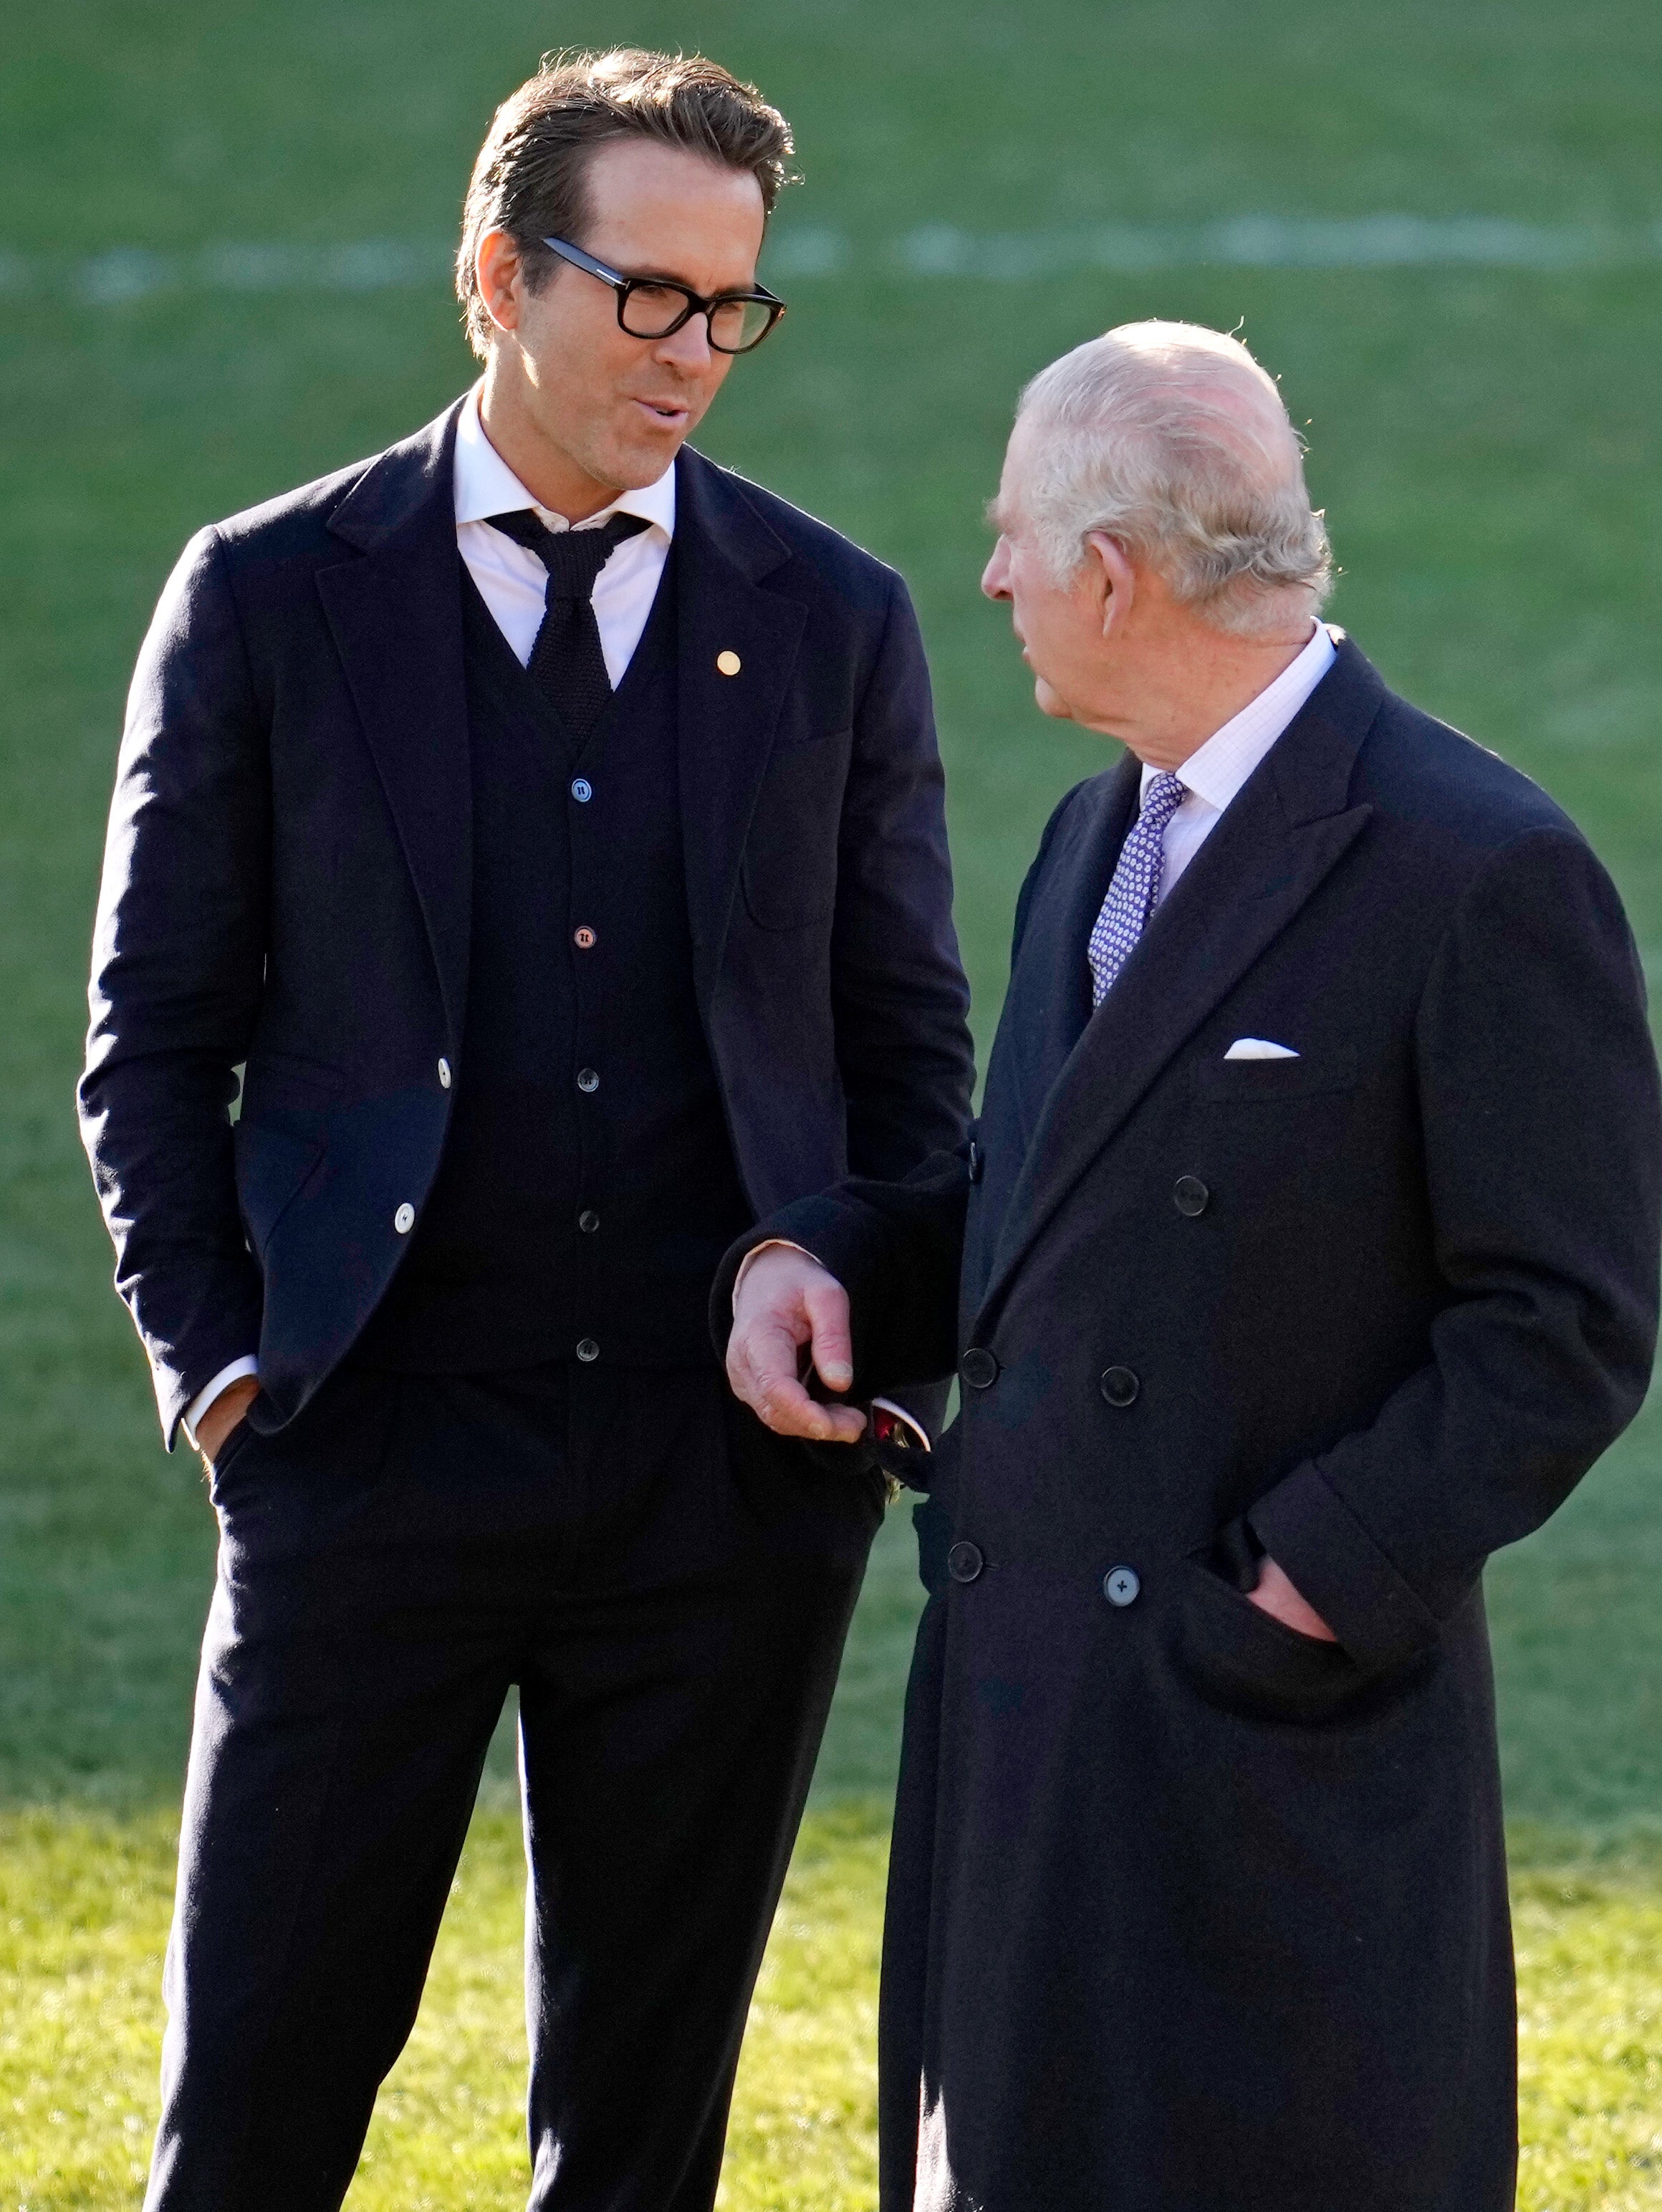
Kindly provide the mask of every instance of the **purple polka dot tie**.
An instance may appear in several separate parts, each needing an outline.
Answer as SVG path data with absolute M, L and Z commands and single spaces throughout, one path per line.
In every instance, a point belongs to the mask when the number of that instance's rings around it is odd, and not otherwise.
M 1100 1006 L 1141 935 L 1159 895 L 1164 868 L 1164 830 L 1187 793 L 1177 775 L 1163 771 L 1148 781 L 1139 817 L 1123 842 L 1108 891 L 1091 933 L 1087 954 L 1093 977 L 1093 1006 Z

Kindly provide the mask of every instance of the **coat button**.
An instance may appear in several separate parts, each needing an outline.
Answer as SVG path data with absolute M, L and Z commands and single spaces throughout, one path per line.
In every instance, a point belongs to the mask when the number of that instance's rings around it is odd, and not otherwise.
M 1179 1213 L 1188 1218 L 1196 1218 L 1206 1210 L 1211 1194 L 1206 1183 L 1195 1176 L 1184 1175 L 1177 1180 L 1172 1191 L 1173 1202 Z
M 407 1201 L 399 1206 L 393 1218 L 393 1224 L 396 1232 L 401 1236 L 408 1234 L 413 1226 L 416 1216 L 413 1206 Z
M 595 1233 L 600 1225 L 599 1213 L 591 1209 L 585 1209 L 578 1215 L 578 1227 L 584 1235 Z
M 948 1570 L 953 1580 L 964 1584 L 972 1583 L 982 1573 L 984 1563 L 983 1555 L 977 1546 L 969 1540 L 959 1540 L 952 1546 L 947 1555 Z
M 984 1170 L 985 1156 L 977 1141 L 971 1139 L 968 1152 L 968 1170 L 969 1179 L 972 1184 L 980 1183 Z
M 579 804 L 586 804 L 593 798 L 593 786 L 587 779 L 579 776 L 573 781 L 570 786 L 571 797 Z
M 593 949 L 597 941 L 597 933 L 592 927 L 581 926 L 573 932 L 574 942 L 578 948 L 583 950 Z
M 1141 1586 L 1140 1578 L 1135 1571 L 1129 1566 L 1121 1565 L 1114 1568 L 1105 1577 L 1102 1587 L 1105 1595 L 1110 1603 L 1118 1608 L 1124 1608 L 1135 1602 L 1140 1593 Z
M 1128 1407 L 1136 1400 L 1140 1390 L 1140 1382 L 1134 1371 L 1126 1367 L 1117 1365 L 1105 1370 L 1100 1378 L 1101 1395 L 1109 1405 L 1116 1408 Z
M 451 1066 L 447 1058 L 441 1056 L 437 1063 L 437 1074 L 441 1088 L 447 1091 L 452 1087 L 453 1075 Z
M 587 1364 L 592 1364 L 600 1358 L 600 1346 L 593 1338 L 585 1338 L 578 1342 L 575 1347 L 575 1355 L 579 1361 Z
M 981 1390 L 991 1387 L 1000 1370 L 999 1362 L 994 1354 L 984 1347 L 970 1347 L 962 1356 L 959 1372 L 963 1382 L 971 1389 Z
M 577 1088 L 585 1094 L 591 1094 L 598 1090 L 600 1084 L 599 1073 L 591 1067 L 585 1067 L 579 1070 L 576 1078 Z

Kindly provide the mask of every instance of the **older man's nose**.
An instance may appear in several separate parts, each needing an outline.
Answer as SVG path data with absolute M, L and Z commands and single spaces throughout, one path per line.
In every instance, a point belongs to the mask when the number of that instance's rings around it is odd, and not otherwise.
M 1008 598 L 1008 552 L 1007 540 L 1001 535 L 983 572 L 980 585 L 984 595 L 994 600 Z

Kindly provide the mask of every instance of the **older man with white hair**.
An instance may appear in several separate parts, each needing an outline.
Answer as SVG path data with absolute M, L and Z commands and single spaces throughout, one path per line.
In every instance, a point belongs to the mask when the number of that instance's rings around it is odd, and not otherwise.
M 855 1181 L 776 1214 L 730 1255 L 732 1382 L 776 1430 L 868 1453 L 863 1405 L 897 1377 L 958 1370 L 963 1414 L 931 1456 L 931 1498 L 918 1515 L 926 1583 L 894 1841 L 881 2037 L 884 2212 L 1508 2212 L 1515 2172 L 1514 2002 L 1482 1570 L 1488 1553 L 1540 1524 L 1638 1408 L 1655 1343 L 1662 1130 L 1638 961 L 1615 890 L 1576 830 L 1542 792 L 1491 754 L 1393 696 L 1354 643 L 1318 623 L 1330 557 L 1276 387 L 1233 339 L 1184 325 L 1142 324 L 1080 347 L 1027 388 L 1010 444 L 983 589 L 1009 605 L 1043 709 L 1121 740 L 1128 757 L 1062 800 L 1020 897 L 1008 992 L 974 1143 L 900 1185 Z M 834 1400 L 817 1402 L 796 1377 L 803 1346 Z

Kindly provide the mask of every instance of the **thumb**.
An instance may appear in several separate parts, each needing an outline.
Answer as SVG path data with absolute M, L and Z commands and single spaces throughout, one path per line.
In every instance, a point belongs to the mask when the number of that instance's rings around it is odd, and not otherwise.
M 811 1285 L 803 1294 L 803 1310 L 810 1328 L 813 1366 L 827 1389 L 838 1393 L 849 1390 L 854 1379 L 849 1298 L 842 1285 L 829 1278 Z

